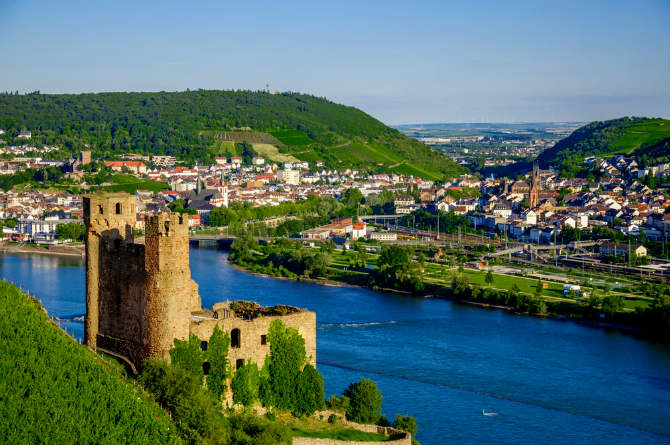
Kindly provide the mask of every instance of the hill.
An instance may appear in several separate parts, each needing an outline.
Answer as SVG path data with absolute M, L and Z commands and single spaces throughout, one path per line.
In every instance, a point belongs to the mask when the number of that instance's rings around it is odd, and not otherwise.
M 111 156 L 128 152 L 145 154 L 169 154 L 186 161 L 212 162 L 216 155 L 239 155 L 239 142 L 248 142 L 270 158 L 312 161 L 321 160 L 330 168 L 352 168 L 412 174 L 431 179 L 456 176 L 467 171 L 447 157 L 385 125 L 359 109 L 334 103 L 325 99 L 297 93 L 270 94 L 266 92 L 200 90 L 181 92 L 106 93 L 69 95 L 48 95 L 36 93 L 21 95 L 0 93 L 0 127 L 7 131 L 5 137 L 10 143 L 22 128 L 32 131 L 32 142 L 39 144 L 57 144 L 73 154 L 90 147 L 96 155 Z
M 8 283 L 0 280 L 0 304 L 3 308 L 3 315 L 0 319 L 0 376 L 0 419 L 0 443 L 109 444 L 135 443 L 156 444 L 181 443 L 176 426 L 169 420 L 169 416 L 142 390 L 120 376 L 117 366 L 106 362 L 76 342 L 52 323 L 39 303 Z
M 668 161 L 670 156 L 670 149 L 668 145 L 670 141 L 670 120 L 657 118 L 626 117 L 607 121 L 595 121 L 576 130 L 567 137 L 559 141 L 552 147 L 542 152 L 538 158 L 540 166 L 544 168 L 553 167 L 568 171 L 579 168 L 585 157 L 594 156 L 609 156 L 620 153 L 635 156 L 642 164 Z

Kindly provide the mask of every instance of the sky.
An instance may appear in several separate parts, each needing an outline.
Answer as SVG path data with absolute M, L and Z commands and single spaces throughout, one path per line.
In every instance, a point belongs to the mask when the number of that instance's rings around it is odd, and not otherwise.
M 390 125 L 415 123 L 581 121 L 602 120 L 624 116 L 670 116 L 670 4 L 669 0 L 453 1 L 243 1 L 40 1 L 0 0 L 0 91 L 67 93 L 114 91 L 180 91 L 188 88 L 263 90 L 268 82 L 271 90 L 304 92 L 359 108 Z

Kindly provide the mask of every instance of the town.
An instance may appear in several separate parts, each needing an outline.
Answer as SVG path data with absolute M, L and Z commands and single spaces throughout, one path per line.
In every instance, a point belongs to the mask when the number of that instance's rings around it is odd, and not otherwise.
M 271 162 L 258 155 L 250 159 L 217 157 L 213 165 L 184 165 L 172 156 L 144 156 L 127 153 L 115 160 L 95 161 L 89 151 L 82 151 L 78 158 L 44 160 L 39 154 L 56 147 L 24 147 L 4 147 L 5 159 L 0 162 L 0 172 L 5 175 L 17 175 L 30 169 L 37 172 L 58 171 L 59 180 L 79 192 L 73 193 L 46 184 L 9 188 L 0 192 L 0 217 L 2 221 L 2 239 L 8 243 L 55 245 L 75 242 L 83 237 L 83 228 L 76 230 L 83 217 L 81 194 L 96 190 L 116 190 L 113 183 L 86 183 L 93 173 L 105 173 L 135 179 L 139 184 L 134 191 L 138 211 L 136 229 L 141 233 L 145 214 L 176 210 L 187 215 L 192 235 L 221 233 L 237 224 L 238 230 L 253 227 L 255 234 L 266 236 L 286 235 L 311 242 L 331 240 L 347 249 L 350 241 L 371 240 L 378 242 L 438 245 L 456 241 L 460 244 L 480 245 L 488 242 L 497 243 L 498 252 L 487 257 L 507 255 L 508 260 L 558 263 L 558 255 L 572 241 L 572 254 L 559 257 L 563 265 L 601 269 L 619 267 L 621 273 L 638 273 L 623 266 L 637 266 L 664 276 L 669 272 L 667 237 L 670 226 L 670 198 L 667 187 L 660 186 L 670 175 L 670 163 L 641 168 L 632 158 L 621 155 L 604 158 L 588 157 L 584 162 L 598 177 L 566 179 L 553 170 L 541 170 L 535 165 L 527 175 L 516 179 L 500 178 L 483 179 L 469 174 L 452 181 L 438 182 L 392 173 L 373 173 L 350 169 L 337 170 L 325 169 L 320 162 Z M 311 196 L 355 205 L 355 214 L 317 212 L 322 218 L 309 218 L 281 206 L 285 203 L 305 203 Z M 260 209 L 276 209 L 263 218 L 252 212 L 227 218 L 222 209 Z M 440 227 L 440 218 L 428 219 L 424 215 L 460 216 L 459 227 Z M 285 221 L 304 219 L 303 224 L 294 224 L 282 232 L 268 230 Z M 161 185 L 150 190 L 140 188 L 142 184 Z

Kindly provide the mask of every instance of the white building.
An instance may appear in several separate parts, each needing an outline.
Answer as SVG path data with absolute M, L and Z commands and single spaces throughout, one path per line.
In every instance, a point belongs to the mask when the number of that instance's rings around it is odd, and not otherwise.
M 165 167 L 169 167 L 174 166 L 176 162 L 176 158 L 173 156 L 166 155 L 164 156 L 158 155 L 156 156 L 152 156 L 151 158 L 151 162 L 158 166 Z
M 278 179 L 282 182 L 291 185 L 298 185 L 300 182 L 300 172 L 297 170 L 284 169 L 286 170 L 280 170 L 277 175 Z
M 523 213 L 522 218 L 525 223 L 529 225 L 536 225 L 537 223 L 537 215 L 532 209 Z
M 396 241 L 397 239 L 397 233 L 395 232 L 370 232 L 368 236 L 370 240 L 371 239 L 372 239 L 380 241 Z

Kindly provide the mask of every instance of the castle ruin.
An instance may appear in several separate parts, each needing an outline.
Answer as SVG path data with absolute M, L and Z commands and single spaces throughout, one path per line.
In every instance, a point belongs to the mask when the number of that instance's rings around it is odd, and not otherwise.
M 190 334 L 198 335 L 205 349 L 215 326 L 227 332 L 231 339 L 229 359 L 236 369 L 250 359 L 261 367 L 269 350 L 266 333 L 272 320 L 280 318 L 286 326 L 297 329 L 305 340 L 306 351 L 312 365 L 316 363 L 316 316 L 314 312 L 288 307 L 280 311 L 267 311 L 259 307 L 254 316 L 237 313 L 234 306 L 228 303 L 216 303 L 211 310 L 202 310 L 197 284 L 191 279 L 189 260 L 189 244 L 188 221 L 179 214 L 163 213 L 145 216 L 145 244 L 134 242 L 134 231 L 136 218 L 135 197 L 124 192 L 86 195 L 83 203 L 86 232 L 86 303 L 85 340 L 87 345 L 97 350 L 123 356 L 137 365 L 144 359 L 154 357 L 168 358 L 175 339 L 188 339 Z

